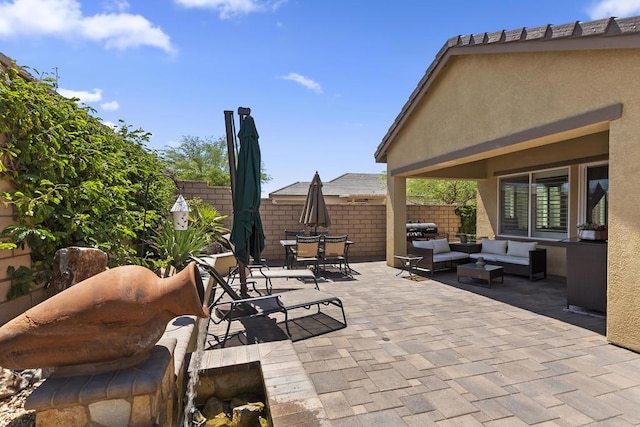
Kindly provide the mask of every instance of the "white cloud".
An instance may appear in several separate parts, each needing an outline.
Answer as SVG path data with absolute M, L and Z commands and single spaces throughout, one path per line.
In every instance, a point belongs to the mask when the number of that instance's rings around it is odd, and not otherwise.
M 303 86 L 320 94 L 323 93 L 322 88 L 320 84 L 302 75 L 295 73 L 290 73 L 281 77 L 282 79 L 287 80 L 293 81 Z
M 109 101 L 111 102 L 107 102 L 100 104 L 101 108 L 106 111 L 114 111 L 119 109 L 119 103 L 116 101 Z
M 169 36 L 142 16 L 121 12 L 128 8 L 128 2 L 117 0 L 111 2 L 109 8 L 117 8 L 120 12 L 99 14 L 91 16 L 83 16 L 79 0 L 14 0 L 9 3 L 0 3 L 0 39 L 5 39 L 22 36 L 48 36 L 71 40 L 80 38 L 104 43 L 106 48 L 124 49 L 142 46 L 149 46 L 159 48 L 170 53 L 174 53 L 174 48 L 171 44 Z
M 110 121 L 103 121 L 102 123 L 107 126 L 114 130 L 117 130 L 119 126 L 116 124 Z
M 209 9 L 217 11 L 221 19 L 228 19 L 235 16 L 244 15 L 255 12 L 263 12 L 269 10 L 274 10 L 280 7 L 287 0 L 173 0 L 178 4 L 187 8 L 198 8 Z
M 102 90 L 97 88 L 92 91 L 94 92 L 82 91 L 78 91 L 60 88 L 57 91 L 59 94 L 67 98 L 78 98 L 81 102 L 86 104 L 94 102 L 102 101 Z
M 587 12 L 591 19 L 599 19 L 613 16 L 616 17 L 628 17 L 640 14 L 640 0 L 600 0 L 588 8 Z
M 123 12 L 129 9 L 130 8 L 130 4 L 125 0 L 108 0 L 103 2 L 104 4 L 104 8 L 107 10 L 115 10 L 119 12 Z

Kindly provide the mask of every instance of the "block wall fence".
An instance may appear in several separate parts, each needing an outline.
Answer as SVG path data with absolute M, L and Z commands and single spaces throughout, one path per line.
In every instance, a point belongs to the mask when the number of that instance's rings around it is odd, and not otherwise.
M 355 244 L 349 249 L 350 260 L 373 260 L 385 258 L 386 244 L 386 205 L 344 205 L 327 205 L 332 223 L 329 230 L 332 235 L 347 234 Z M 261 216 L 265 233 L 265 248 L 263 255 L 269 262 L 284 260 L 284 251 L 278 242 L 284 238 L 284 230 L 303 230 L 304 226 L 298 222 L 303 208 L 303 204 L 274 204 L 271 199 L 266 198 L 261 201 Z M 432 222 L 437 224 L 439 234 L 453 237 L 459 232 L 460 218 L 455 214 L 453 205 L 407 205 L 407 222 Z M 199 198 L 211 205 L 222 215 L 228 215 L 223 224 L 230 229 L 232 221 L 232 200 L 230 187 L 213 187 L 202 181 L 184 181 L 179 183 L 182 188 L 184 184 L 183 196 L 187 199 Z

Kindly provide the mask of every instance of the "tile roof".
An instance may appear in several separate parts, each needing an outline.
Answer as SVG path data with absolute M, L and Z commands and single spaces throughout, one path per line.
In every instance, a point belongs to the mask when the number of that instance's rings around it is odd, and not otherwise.
M 323 196 L 346 196 L 365 195 L 369 196 L 373 195 L 382 196 L 386 196 L 386 182 L 381 178 L 381 174 L 369 173 L 346 173 L 330 181 L 323 182 Z M 269 198 L 273 195 L 278 196 L 306 196 L 309 188 L 310 182 L 297 182 L 270 193 Z
M 394 121 L 375 152 L 376 161 L 382 163 L 386 162 L 386 151 L 395 138 L 397 132 L 403 122 L 427 91 L 432 81 L 451 57 L 470 54 L 522 52 L 557 50 L 609 49 L 620 48 L 640 48 L 640 16 L 625 18 L 609 18 L 587 22 L 575 22 L 557 25 L 547 25 L 529 28 L 525 27 L 514 30 L 505 30 L 452 37 L 442 47 Z

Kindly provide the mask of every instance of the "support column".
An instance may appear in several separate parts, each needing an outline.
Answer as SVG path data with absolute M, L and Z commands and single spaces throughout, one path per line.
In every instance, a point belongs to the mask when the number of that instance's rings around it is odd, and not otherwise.
M 388 190 L 386 232 L 386 263 L 390 266 L 394 266 L 397 261 L 393 255 L 406 255 L 406 224 L 407 218 L 406 195 L 406 178 L 387 175 L 387 186 Z

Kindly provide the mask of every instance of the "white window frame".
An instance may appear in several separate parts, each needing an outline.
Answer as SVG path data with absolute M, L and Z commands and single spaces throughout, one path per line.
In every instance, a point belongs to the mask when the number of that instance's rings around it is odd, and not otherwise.
M 497 186 L 497 232 L 497 236 L 502 237 L 525 238 L 550 241 L 559 241 L 569 237 L 570 233 L 571 203 L 571 171 L 569 166 L 564 167 L 560 167 L 532 170 L 527 172 L 502 175 L 498 177 Z M 569 190 L 567 196 L 567 228 L 565 238 L 551 237 L 544 237 L 532 236 L 532 231 L 533 227 L 532 220 L 532 199 L 534 196 L 534 188 L 532 184 L 533 175 L 550 171 L 565 171 L 567 178 L 567 182 Z M 523 176 L 528 176 L 528 193 L 529 197 L 527 209 L 527 217 L 528 223 L 526 236 L 507 234 L 501 234 L 502 224 L 501 187 L 501 181 L 510 177 L 520 177 Z M 586 183 L 586 167 L 584 174 Z
M 609 161 L 600 161 L 596 162 L 581 164 L 579 166 L 578 198 L 578 207 L 577 224 L 581 224 L 586 222 L 587 209 L 587 202 L 586 198 L 587 190 L 587 169 L 591 167 L 603 166 L 604 165 L 609 166 Z

